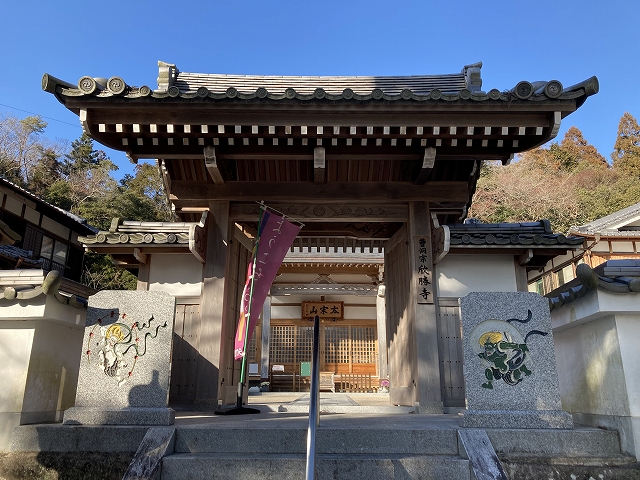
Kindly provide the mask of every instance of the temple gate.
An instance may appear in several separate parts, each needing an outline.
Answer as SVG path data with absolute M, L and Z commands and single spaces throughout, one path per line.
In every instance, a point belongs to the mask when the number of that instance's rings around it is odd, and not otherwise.
M 42 87 L 79 116 L 85 132 L 98 142 L 127 153 L 131 160 L 157 159 L 169 199 L 180 222 L 161 225 L 115 223 L 104 238 L 85 243 L 95 251 L 109 252 L 121 266 L 138 272 L 141 289 L 161 289 L 172 283 L 169 274 L 184 259 L 190 266 L 182 286 L 175 286 L 179 308 L 174 354 L 192 362 L 179 373 L 186 379 L 174 385 L 174 398 L 208 410 L 235 397 L 239 363 L 233 361 L 233 341 L 245 271 L 257 225 L 260 201 L 306 224 L 293 248 L 345 254 L 356 245 L 384 254 L 384 283 L 386 291 L 386 348 L 391 404 L 419 405 L 422 412 L 442 412 L 443 400 L 453 407 L 461 403 L 455 369 L 444 367 L 443 354 L 452 362 L 454 350 L 438 339 L 448 326 L 443 308 L 453 308 L 450 297 L 439 306 L 439 262 L 453 246 L 448 226 L 465 218 L 484 159 L 508 162 L 517 153 L 545 143 L 557 134 L 562 118 L 574 111 L 599 88 L 595 77 L 566 89 L 556 80 L 545 82 L 521 82 L 511 91 L 482 91 L 481 64 L 465 66 L 459 74 L 404 77 L 273 77 L 196 74 L 180 72 L 175 65 L 159 62 L 158 89 L 128 86 L 124 80 L 114 76 L 107 81 L 85 76 L 74 85 L 45 74 Z M 548 257 L 534 253 L 534 247 L 547 248 L 541 240 L 534 246 L 518 246 L 515 272 L 522 272 Z M 485 236 L 484 251 L 463 249 L 473 246 L 467 233 L 458 247 L 460 253 L 514 255 Z M 177 233 L 172 238 L 164 232 L 172 227 Z M 197 329 L 197 342 L 190 334 Z

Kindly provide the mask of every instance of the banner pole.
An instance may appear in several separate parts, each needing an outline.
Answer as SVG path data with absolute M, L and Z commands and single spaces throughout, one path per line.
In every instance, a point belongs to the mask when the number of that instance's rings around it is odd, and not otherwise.
M 249 302 L 247 315 L 245 321 L 245 328 L 243 350 L 244 354 L 242 358 L 241 367 L 240 378 L 238 386 L 238 391 L 236 407 L 242 407 L 242 400 L 244 384 L 246 377 L 246 367 L 248 342 L 253 294 L 257 251 L 260 238 L 263 215 L 265 207 L 261 205 L 260 216 L 258 224 L 258 234 L 254 246 L 252 258 L 252 271 L 250 287 Z

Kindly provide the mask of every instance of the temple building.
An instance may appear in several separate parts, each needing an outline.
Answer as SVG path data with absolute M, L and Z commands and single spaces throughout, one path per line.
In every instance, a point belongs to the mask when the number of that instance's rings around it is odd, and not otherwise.
M 432 413 L 465 406 L 458 299 L 473 291 L 510 292 L 527 290 L 527 281 L 552 258 L 570 253 L 583 243 L 583 238 L 553 234 L 547 221 L 513 224 L 463 223 L 484 160 L 510 161 L 515 154 L 543 144 L 557 135 L 562 120 L 599 89 L 596 77 L 566 88 L 557 80 L 538 82 L 521 81 L 510 90 L 483 90 L 480 64 L 467 65 L 457 74 L 389 77 L 278 77 L 184 73 L 173 65 L 159 61 L 158 88 L 129 86 L 120 76 L 104 79 L 87 76 L 72 84 L 45 74 L 42 87 L 78 116 L 85 132 L 101 144 L 125 152 L 132 161 L 155 158 L 162 173 L 165 188 L 179 221 L 168 223 L 115 220 L 109 230 L 80 238 L 89 250 L 111 254 L 118 265 L 138 273 L 138 289 L 167 291 L 178 299 L 169 402 L 205 410 L 234 400 L 241 365 L 233 360 L 233 341 L 246 268 L 256 234 L 260 202 L 304 224 L 273 284 L 250 348 L 249 377 L 272 383 L 271 388 L 305 389 L 311 350 L 310 323 L 305 311 L 306 301 L 333 307 L 336 313 L 323 318 L 321 337 L 321 371 L 331 376 L 332 389 L 367 391 L 389 388 L 390 404 L 419 406 L 419 412 Z

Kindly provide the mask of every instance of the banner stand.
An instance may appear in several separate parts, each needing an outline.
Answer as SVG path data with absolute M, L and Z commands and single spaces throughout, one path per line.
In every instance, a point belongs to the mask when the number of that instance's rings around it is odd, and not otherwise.
M 240 319 L 234 345 L 234 355 L 236 360 L 242 359 L 236 405 L 232 408 L 215 410 L 215 415 L 239 415 L 260 413 L 259 409 L 242 406 L 243 392 L 245 387 L 247 363 L 247 350 L 250 336 L 257 322 L 257 315 L 252 317 L 252 303 L 256 302 L 255 309 L 260 310 L 277 272 L 278 268 L 302 226 L 295 226 L 286 220 L 283 213 L 280 221 L 266 210 L 266 206 L 261 202 L 260 216 L 258 224 L 258 232 L 254 245 L 252 262 L 249 266 L 247 281 L 242 297 Z M 257 262 L 262 265 L 256 270 Z

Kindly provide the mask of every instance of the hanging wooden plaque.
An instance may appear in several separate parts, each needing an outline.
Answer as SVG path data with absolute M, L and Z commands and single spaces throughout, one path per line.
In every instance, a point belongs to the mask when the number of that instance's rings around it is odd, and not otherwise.
M 344 319 L 344 302 L 312 301 L 302 301 L 302 318 L 314 318 L 317 314 L 320 318 L 340 320 Z

